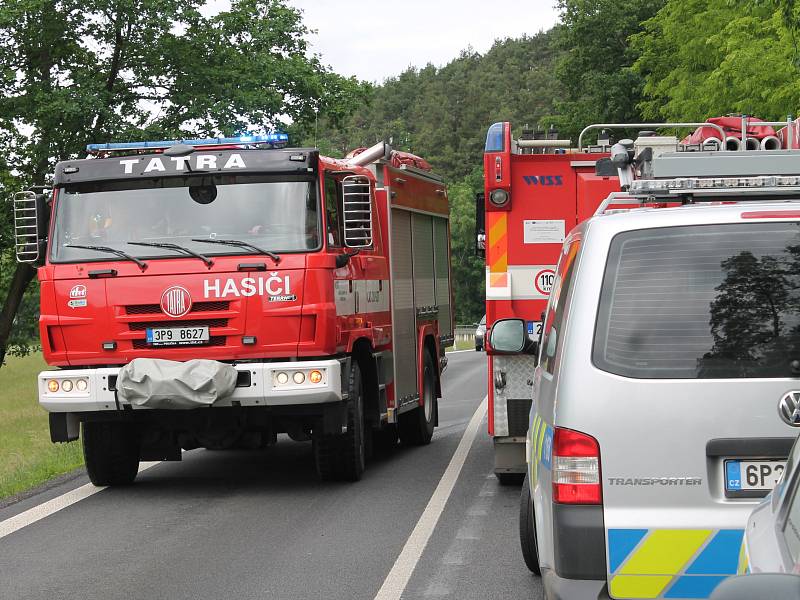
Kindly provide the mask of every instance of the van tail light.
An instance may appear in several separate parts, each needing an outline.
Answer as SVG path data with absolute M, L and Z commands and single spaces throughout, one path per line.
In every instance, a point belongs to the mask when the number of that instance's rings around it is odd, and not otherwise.
M 593 437 L 570 429 L 555 428 L 553 443 L 552 471 L 553 499 L 555 503 L 568 504 L 597 505 L 602 504 L 599 445 Z

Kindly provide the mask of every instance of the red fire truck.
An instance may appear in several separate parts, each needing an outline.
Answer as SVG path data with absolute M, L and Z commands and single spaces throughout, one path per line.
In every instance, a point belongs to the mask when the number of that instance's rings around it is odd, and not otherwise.
M 519 318 L 526 320 L 530 337 L 539 337 L 541 320 L 554 279 L 559 252 L 566 235 L 577 223 L 590 216 L 611 191 L 620 190 L 615 169 L 599 175 L 595 171 L 598 159 L 608 157 L 608 141 L 600 138 L 597 145 L 584 152 L 570 151 L 570 140 L 559 140 L 551 131 L 543 134 L 529 130 L 523 131 L 519 139 L 513 139 L 510 122 L 492 124 L 488 131 L 484 157 L 484 193 L 479 196 L 477 211 L 479 248 L 485 238 L 486 276 L 486 316 L 487 332 L 496 319 Z M 526 470 L 525 442 L 531 404 L 531 394 L 535 357 L 531 355 L 498 355 L 487 346 L 488 368 L 488 433 L 493 437 L 495 453 L 495 473 L 500 483 L 520 483 Z
M 286 134 L 251 137 L 89 145 L 87 158 L 58 163 L 51 193 L 20 192 L 15 199 L 17 259 L 36 264 L 41 288 L 40 340 L 47 363 L 59 368 L 38 376 L 39 402 L 49 413 L 52 442 L 82 439 L 87 471 L 96 486 L 132 483 L 141 460 L 180 460 L 182 448 L 261 447 L 275 442 L 280 432 L 300 441 L 312 440 L 317 470 L 323 479 L 359 480 L 373 444 L 427 444 L 436 424 L 445 349 L 453 337 L 448 202 L 444 181 L 419 157 L 394 151 L 382 143 L 343 159 L 323 158 L 315 148 L 286 148 Z
M 484 190 L 477 202 L 478 249 L 486 254 L 486 317 L 487 331 L 497 319 L 519 318 L 527 321 L 529 335 L 538 339 L 563 240 L 571 229 L 590 216 L 610 193 L 626 189 L 630 182 L 620 181 L 617 170 L 609 156 L 612 149 L 609 130 L 639 130 L 638 141 L 622 140 L 621 144 L 636 151 L 646 148 L 651 154 L 676 150 L 676 137 L 656 135 L 655 129 L 694 130 L 679 145 L 680 151 L 737 150 L 792 148 L 799 146 L 800 121 L 767 122 L 745 115 L 709 118 L 705 123 L 665 123 L 597 124 L 586 127 L 578 138 L 577 150 L 554 132 L 523 130 L 518 139 L 513 139 L 510 122 L 495 123 L 488 130 L 484 158 Z M 533 374 L 536 357 L 529 354 L 500 355 L 487 346 L 489 376 L 488 393 L 488 430 L 495 446 L 495 473 L 501 483 L 522 482 L 526 468 L 525 437 L 528 428 Z M 583 145 L 583 138 L 592 130 L 600 130 L 595 144 Z

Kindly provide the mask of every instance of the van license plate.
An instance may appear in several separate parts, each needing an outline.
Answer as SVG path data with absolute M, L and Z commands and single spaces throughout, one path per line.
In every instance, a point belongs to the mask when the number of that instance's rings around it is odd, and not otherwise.
M 748 492 L 768 492 L 772 490 L 780 479 L 785 467 L 785 461 L 777 460 L 725 460 L 725 490 L 727 496 L 749 496 Z
M 148 344 L 155 346 L 184 345 L 201 344 L 209 342 L 209 329 L 207 325 L 200 327 L 183 327 L 161 328 L 150 328 L 146 329 L 146 340 Z

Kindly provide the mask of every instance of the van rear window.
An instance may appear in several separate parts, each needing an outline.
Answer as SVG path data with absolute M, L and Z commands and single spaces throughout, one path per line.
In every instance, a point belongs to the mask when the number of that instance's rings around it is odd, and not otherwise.
M 791 377 L 799 374 L 791 368 L 792 361 L 800 361 L 800 223 L 750 223 L 677 227 L 631 231 L 617 235 L 612 242 L 602 288 L 593 351 L 593 364 L 604 371 L 633 378 L 724 378 Z

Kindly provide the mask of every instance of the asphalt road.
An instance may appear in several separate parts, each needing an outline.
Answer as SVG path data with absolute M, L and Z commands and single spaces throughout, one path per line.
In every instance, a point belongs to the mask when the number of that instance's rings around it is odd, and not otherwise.
M 181 463 L 161 463 L 141 473 L 133 487 L 106 489 L 0 539 L 0 598 L 6 600 L 70 598 L 93 599 L 303 599 L 373 599 L 393 566 L 444 473 L 469 422 L 484 397 L 486 387 L 485 354 L 466 352 L 452 354 L 444 379 L 444 397 L 440 402 L 440 424 L 429 447 L 399 449 L 370 463 L 363 479 L 355 484 L 322 484 L 315 477 L 310 445 L 283 440 L 264 452 L 186 452 Z M 492 450 L 484 419 L 437 525 L 404 591 L 402 598 L 496 598 L 529 600 L 541 597 L 541 587 L 523 565 L 517 535 L 518 487 L 501 487 L 492 475 Z M 0 522 L 87 483 L 83 476 L 0 509 Z

